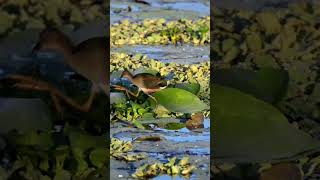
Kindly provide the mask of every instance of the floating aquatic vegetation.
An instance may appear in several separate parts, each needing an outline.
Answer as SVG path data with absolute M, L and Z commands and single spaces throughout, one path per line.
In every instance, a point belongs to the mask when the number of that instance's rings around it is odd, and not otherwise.
M 214 38 L 212 52 L 217 66 L 226 67 L 237 67 L 254 70 L 269 67 L 280 69 L 285 69 L 289 74 L 288 92 L 278 106 L 284 113 L 294 119 L 305 118 L 308 117 L 318 121 L 319 98 L 315 98 L 317 91 L 317 80 L 319 76 L 319 65 L 318 60 L 320 56 L 320 45 L 319 40 L 320 36 L 319 29 L 319 9 L 320 5 L 317 3 L 299 2 L 301 3 L 289 3 L 288 7 L 267 9 L 258 11 L 227 9 L 213 9 L 213 15 L 215 27 L 212 29 Z
M 189 113 L 198 112 L 203 110 L 208 109 L 208 106 L 200 100 L 197 96 L 190 92 L 182 89 L 176 88 L 167 88 L 165 89 L 157 92 L 152 95 L 157 99 L 157 100 L 159 104 L 160 104 L 170 111 L 173 112 Z
M 132 177 L 137 178 L 150 178 L 155 177 L 162 174 L 167 174 L 173 176 L 180 175 L 186 177 L 190 177 L 190 174 L 191 176 L 193 170 L 197 168 L 189 163 L 189 157 L 184 157 L 179 161 L 178 162 L 176 157 L 174 157 L 170 159 L 169 158 L 167 163 L 162 163 L 146 164 L 138 168 L 134 174 L 132 174 Z
M 189 83 L 193 84 L 189 87 L 181 88 L 184 89 L 188 88 L 191 92 L 193 88 L 197 91 L 199 91 L 197 94 L 200 98 L 202 100 L 207 104 L 209 104 L 209 98 L 210 88 L 209 84 L 210 74 L 210 62 L 205 62 L 198 64 L 189 64 L 165 63 L 152 59 L 147 58 L 147 56 L 143 56 L 139 54 L 133 55 L 122 53 L 112 53 L 110 60 L 110 69 L 111 73 L 118 71 L 122 71 L 125 69 L 133 70 L 141 68 L 152 69 L 159 72 L 162 77 L 166 77 L 168 75 L 172 72 L 174 73 L 174 77 L 170 80 L 169 79 L 169 84 L 173 85 L 181 83 Z M 196 87 L 190 87 L 192 86 L 197 86 L 200 85 L 200 91 Z M 180 84 L 176 86 L 181 86 Z M 195 85 L 194 84 L 199 84 Z
M 0 176 L 2 179 L 15 178 L 23 179 L 23 177 L 27 179 L 63 179 L 68 178 L 83 179 L 96 177 L 100 175 L 105 176 L 101 171 L 106 168 L 106 160 L 107 153 L 105 136 L 93 136 L 70 127 L 67 125 L 64 133 L 62 134 L 50 131 L 46 132 L 30 131 L 23 134 L 19 134 L 12 132 L 6 135 L 10 146 L 15 147 L 16 153 L 14 161 L 9 161 L 7 167 L 13 167 L 11 168 L 0 168 L 2 172 Z M 6 147 L 3 151 L 4 154 L 7 150 Z M 17 177 L 15 176 L 21 174 Z
M 164 98 L 159 98 L 159 105 L 154 109 L 149 107 L 154 107 L 153 101 L 146 102 L 142 104 L 137 104 L 137 102 L 122 103 L 114 104 L 113 106 L 115 110 L 115 116 L 118 119 L 134 121 L 134 124 L 142 127 L 136 119 L 139 118 L 143 118 L 144 113 L 153 113 L 158 117 L 177 117 L 179 113 L 177 112 L 190 113 L 205 110 L 204 114 L 207 118 L 209 115 L 208 105 L 210 100 L 209 71 L 209 62 L 205 62 L 200 64 L 193 64 L 189 65 L 172 63 L 163 63 L 146 57 L 139 54 L 134 55 L 134 56 L 123 53 L 112 53 L 110 62 L 111 72 L 113 73 L 127 69 L 132 69 L 138 71 L 142 71 L 141 67 L 151 72 L 158 72 L 160 76 L 165 77 L 172 73 L 175 75 L 168 81 L 169 87 L 154 94 L 155 98 L 159 96 L 170 97 L 170 99 L 164 100 Z M 172 94 L 179 92 L 185 94 L 184 96 L 177 96 Z M 175 99 L 179 97 L 183 97 L 183 99 L 177 100 Z M 177 104 L 177 102 L 185 102 L 183 103 Z M 198 102 L 198 105 L 193 104 Z M 115 73 L 120 75 L 121 73 Z
M 133 146 L 131 142 L 129 141 L 123 141 L 119 139 L 115 138 L 113 138 L 111 139 L 110 150 L 110 156 L 118 160 L 133 161 L 135 161 L 140 160 L 146 158 L 146 155 L 142 153 L 131 153 L 129 152 L 133 150 Z
M 140 117 L 141 117 L 151 108 L 145 107 L 143 107 L 143 106 L 133 102 L 129 102 L 131 103 L 118 103 L 114 105 L 115 111 L 115 117 L 117 117 L 119 119 L 131 121 L 133 121 Z
M 0 32 L 0 36 L 6 35 L 10 30 L 10 33 L 19 32 L 24 30 L 33 28 L 40 29 L 44 28 L 46 25 L 51 24 L 57 26 L 67 25 L 73 28 L 77 27 L 81 24 L 94 20 L 100 20 L 104 19 L 106 13 L 104 9 L 107 5 L 107 2 L 98 2 L 90 0 L 85 3 L 75 1 L 55 0 L 46 0 L 48 1 L 34 0 L 30 1 L 26 0 L 11 0 L 0 3 L 1 12 L 0 15 L 1 21 Z
M 111 46 L 115 46 L 139 44 L 177 44 L 178 42 L 185 43 L 192 43 L 196 45 L 202 44 L 206 44 L 210 43 L 210 17 L 206 17 L 199 20 L 194 21 L 185 19 L 174 21 L 166 22 L 166 20 L 162 18 L 160 19 L 146 19 L 142 22 L 134 23 L 136 22 L 129 22 L 129 20 L 124 20 L 119 23 L 113 24 L 110 29 L 110 41 Z

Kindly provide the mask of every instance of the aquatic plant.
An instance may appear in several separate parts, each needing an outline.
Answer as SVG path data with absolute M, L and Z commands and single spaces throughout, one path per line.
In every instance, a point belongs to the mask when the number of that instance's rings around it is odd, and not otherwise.
M 178 42 L 183 43 L 192 43 L 196 45 L 205 44 L 210 43 L 210 17 L 205 17 L 195 21 L 183 19 L 176 21 L 170 21 L 168 22 L 164 19 L 146 19 L 141 22 L 131 22 L 128 20 L 124 20 L 119 23 L 113 24 L 110 29 L 111 40 L 111 46 L 115 46 L 139 44 L 177 44 Z M 134 29 L 134 31 L 131 30 Z
M 185 177 L 189 177 L 192 173 L 192 171 L 197 168 L 189 163 L 189 157 L 184 157 L 179 161 L 178 162 L 176 157 L 172 157 L 170 160 L 169 158 L 167 163 L 163 163 L 145 164 L 142 166 L 138 168 L 134 174 L 132 174 L 132 177 L 137 178 L 150 178 L 158 176 L 162 174 L 167 174 L 172 176 L 181 175 Z

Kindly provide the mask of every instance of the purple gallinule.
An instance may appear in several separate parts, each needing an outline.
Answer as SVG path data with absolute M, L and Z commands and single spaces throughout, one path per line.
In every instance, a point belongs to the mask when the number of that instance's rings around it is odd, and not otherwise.
M 149 94 L 151 94 L 154 93 L 163 89 L 167 87 L 167 81 L 163 79 L 152 74 L 146 73 L 141 73 L 134 75 L 131 74 L 128 70 L 124 70 L 122 73 L 121 78 L 126 78 L 130 81 L 136 86 L 138 87 L 138 92 L 135 94 L 124 87 L 116 85 L 113 85 L 113 86 L 116 90 L 120 90 L 125 91 L 127 95 L 130 94 L 135 97 L 138 97 L 140 91 L 144 92 L 144 93 L 153 99 L 157 102 L 155 98 Z
M 69 65 L 73 70 L 87 79 L 92 82 L 91 92 L 89 97 L 85 103 L 79 106 L 79 103 L 75 102 L 69 97 L 65 95 L 49 83 L 41 81 L 37 81 L 30 76 L 14 75 L 13 74 L 7 78 L 22 81 L 14 85 L 19 88 L 38 90 L 50 92 L 52 98 L 56 106 L 57 110 L 60 110 L 59 98 L 63 100 L 68 104 L 77 109 L 84 112 L 88 112 L 90 109 L 93 101 L 97 92 L 101 90 L 109 97 L 109 66 L 107 62 L 108 61 L 107 48 L 108 43 L 107 37 L 97 37 L 86 40 L 76 46 L 74 46 L 69 38 L 59 30 L 54 28 L 44 30 L 40 33 L 38 42 L 32 51 L 34 53 L 45 50 L 60 52 L 63 54 L 65 63 Z

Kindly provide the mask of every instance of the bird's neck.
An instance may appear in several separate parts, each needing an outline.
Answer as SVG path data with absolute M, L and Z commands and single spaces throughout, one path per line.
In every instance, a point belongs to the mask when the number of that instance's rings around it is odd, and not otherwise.
M 128 75 L 127 73 L 124 77 L 131 81 L 132 83 L 133 77 L 133 76 L 130 72 Z
M 66 62 L 66 63 L 71 64 L 72 64 L 72 63 L 74 60 L 74 56 L 72 52 L 73 50 L 73 46 L 69 45 L 66 45 L 65 47 L 61 49 L 61 53 L 62 53 Z
M 60 37 L 59 41 L 54 45 L 53 49 L 54 49 L 59 52 L 62 53 L 63 56 L 67 63 L 69 63 L 73 58 L 72 59 L 74 46 L 73 44 L 69 38 L 65 36 L 61 37 Z

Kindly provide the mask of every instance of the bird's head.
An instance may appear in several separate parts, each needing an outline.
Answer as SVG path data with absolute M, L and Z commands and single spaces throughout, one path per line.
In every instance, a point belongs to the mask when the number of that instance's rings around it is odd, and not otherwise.
M 122 78 L 128 78 L 128 79 L 132 78 L 132 74 L 126 69 L 122 72 L 121 77 Z
M 32 50 L 32 53 L 36 53 L 39 51 L 55 51 L 64 52 L 67 50 L 71 51 L 72 45 L 72 44 L 70 40 L 64 33 L 59 30 L 55 28 L 47 28 L 40 32 L 38 41 Z

